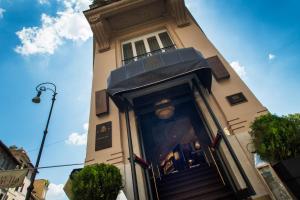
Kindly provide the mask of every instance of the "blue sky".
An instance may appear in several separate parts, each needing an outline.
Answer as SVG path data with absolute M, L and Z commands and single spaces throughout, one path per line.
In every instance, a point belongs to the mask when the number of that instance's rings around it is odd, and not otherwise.
M 86 128 L 88 120 L 91 83 L 92 59 L 92 42 L 90 30 L 81 12 L 89 5 L 89 0 L 0 0 L 0 85 L 1 89 L 0 100 L 0 138 L 8 145 L 24 146 L 34 163 L 50 105 L 51 93 L 42 94 L 42 104 L 36 105 L 31 102 L 31 98 L 35 95 L 35 86 L 41 82 L 50 81 L 57 83 L 58 94 L 41 163 L 40 166 L 83 162 L 85 157 L 85 148 Z M 300 95 L 299 91 L 300 81 L 300 15 L 299 11 L 300 2 L 296 0 L 278 1 L 264 0 L 230 0 L 186 0 L 188 7 L 208 37 L 237 71 L 260 101 L 273 113 L 284 114 L 300 112 Z M 38 178 L 48 178 L 52 184 L 48 196 L 48 200 L 61 200 L 66 199 L 61 189 L 73 167 L 40 170 Z

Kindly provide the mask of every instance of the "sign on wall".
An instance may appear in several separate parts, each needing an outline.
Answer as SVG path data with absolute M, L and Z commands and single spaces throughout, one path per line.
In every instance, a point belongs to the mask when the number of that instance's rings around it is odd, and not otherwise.
M 112 122 L 110 121 L 105 123 L 97 125 L 96 128 L 96 134 L 95 147 L 95 151 L 97 151 L 108 148 L 112 147 Z
M 25 176 L 27 175 L 28 169 L 22 169 L 18 170 L 6 170 L 0 171 L 0 188 L 13 188 L 17 187 L 22 186 L 22 185 L 24 181 Z

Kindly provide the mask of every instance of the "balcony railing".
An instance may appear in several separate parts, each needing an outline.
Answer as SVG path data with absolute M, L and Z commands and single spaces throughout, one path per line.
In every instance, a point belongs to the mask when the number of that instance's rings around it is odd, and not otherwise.
M 136 61 L 143 58 L 149 57 L 156 54 L 162 53 L 176 49 L 176 47 L 173 43 L 173 45 L 169 46 L 159 49 L 157 49 L 153 51 L 145 53 L 140 55 L 125 59 L 122 60 L 122 62 L 124 65 L 129 63 L 132 62 Z

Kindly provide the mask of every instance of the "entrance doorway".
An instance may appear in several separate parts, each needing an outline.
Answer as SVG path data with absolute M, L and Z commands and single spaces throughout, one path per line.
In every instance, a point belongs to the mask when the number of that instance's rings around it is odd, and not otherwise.
M 161 118 L 155 109 L 139 118 L 147 161 L 152 163 L 156 170 L 156 175 L 161 176 L 167 175 L 171 173 L 175 173 L 194 166 L 207 163 L 207 157 L 204 150 L 209 141 L 208 135 L 205 131 L 204 125 L 199 117 L 193 101 L 185 97 L 186 100 L 177 104 L 174 99 L 170 100 L 170 105 L 166 105 L 166 107 L 161 109 L 167 109 L 163 112 L 173 112 L 166 118 Z M 165 98 L 161 99 L 165 101 Z
M 139 131 L 142 149 L 145 160 L 150 163 L 153 169 L 152 177 L 152 192 L 154 197 L 158 199 L 197 199 L 207 196 L 216 197 L 216 195 L 232 198 L 232 192 L 227 188 L 223 184 L 217 170 L 214 166 L 209 151 L 210 140 L 205 123 L 197 106 L 191 89 L 188 84 L 178 86 L 150 94 L 137 98 L 133 101 L 138 120 Z M 214 194 L 218 190 L 223 191 L 219 194 Z
M 140 130 L 146 158 L 155 168 L 155 175 L 160 177 L 163 176 L 197 166 L 206 164 L 209 162 L 205 150 L 210 140 L 205 128 L 205 126 L 198 113 L 191 90 L 188 85 L 182 85 L 141 97 L 134 101 L 135 105 L 139 108 L 138 115 Z

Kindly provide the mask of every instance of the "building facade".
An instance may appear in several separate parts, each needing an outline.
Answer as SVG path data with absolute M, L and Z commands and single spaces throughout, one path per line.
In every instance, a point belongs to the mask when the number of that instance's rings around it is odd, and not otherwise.
M 0 170 L 7 170 L 16 169 L 20 164 L 19 162 L 13 155 L 10 151 L 8 147 L 0 140 Z M 7 191 L 7 189 L 0 189 L 0 200 L 2 200 L 6 197 Z
M 118 0 L 104 1 L 98 0 L 84 13 L 94 33 L 93 76 L 87 150 L 85 164 L 104 163 L 114 164 L 119 167 L 124 179 L 124 190 L 128 199 L 174 199 L 182 194 L 182 199 L 194 199 L 210 195 L 228 195 L 234 195 L 238 198 L 268 199 L 272 197 L 269 189 L 255 167 L 253 156 L 248 147 L 252 140 L 248 132 L 250 124 L 255 118 L 268 112 L 231 67 L 227 61 L 209 40 L 186 7 L 183 0 Z M 204 178 L 204 169 L 215 175 L 222 185 L 214 184 L 206 185 L 200 181 Z M 184 179 L 183 176 L 189 176 L 194 182 Z M 175 182 L 182 182 L 176 186 Z
M 6 196 L 5 200 L 24 200 L 26 196 L 27 192 L 27 188 L 28 188 L 30 184 L 30 180 L 32 173 L 32 169 L 34 168 L 26 152 L 23 148 L 18 148 L 14 146 L 15 147 L 10 147 L 10 150 L 13 156 L 17 159 L 20 164 L 20 167 L 21 169 L 26 168 L 30 168 L 31 170 L 28 170 L 28 172 L 25 178 L 22 186 L 15 188 L 9 188 Z
M 46 198 L 47 190 L 48 192 L 49 181 L 45 179 L 38 179 L 34 181 L 34 189 L 32 193 L 32 196 L 34 200 L 45 200 Z

